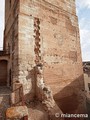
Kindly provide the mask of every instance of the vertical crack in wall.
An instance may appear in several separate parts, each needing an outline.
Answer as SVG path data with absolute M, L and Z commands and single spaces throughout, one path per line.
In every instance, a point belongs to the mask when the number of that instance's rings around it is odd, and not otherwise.
M 35 45 L 34 49 L 35 55 L 35 60 L 36 66 L 39 62 L 40 64 L 41 58 L 41 53 L 40 46 L 41 48 L 40 41 L 40 30 L 39 32 L 40 28 L 40 22 L 39 18 L 34 18 L 34 30 L 35 36 L 34 34 L 35 40 Z

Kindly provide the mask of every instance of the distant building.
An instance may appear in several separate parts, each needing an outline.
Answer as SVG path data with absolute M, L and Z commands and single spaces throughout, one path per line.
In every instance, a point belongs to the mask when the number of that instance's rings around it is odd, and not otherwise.
M 83 62 L 83 65 L 84 77 L 85 89 L 87 93 L 90 93 L 90 62 Z

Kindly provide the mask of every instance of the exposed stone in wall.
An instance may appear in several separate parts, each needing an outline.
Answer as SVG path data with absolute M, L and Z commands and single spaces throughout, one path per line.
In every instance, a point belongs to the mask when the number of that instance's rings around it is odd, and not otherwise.
M 37 78 L 36 85 L 36 90 L 37 96 L 36 94 L 38 100 L 39 99 L 41 102 L 42 100 L 42 105 L 43 105 L 45 112 L 46 110 L 49 116 L 49 119 L 54 120 L 58 119 L 57 118 L 53 118 L 53 115 L 54 117 L 56 113 L 61 114 L 62 114 L 62 111 L 61 110 L 57 105 L 53 97 L 52 90 L 51 92 L 50 88 L 45 85 L 43 77 L 43 65 L 42 64 L 38 64 L 36 67 L 36 74 Z M 60 117 L 59 119 L 61 119 Z
M 20 25 L 19 30 L 19 52 L 18 50 L 19 54 L 19 60 L 18 58 L 19 64 L 19 73 L 18 77 L 20 78 L 18 78 L 21 84 L 22 82 L 24 90 L 24 95 L 25 93 L 27 97 L 30 92 L 31 96 L 31 98 L 33 98 L 32 96 L 34 96 L 34 92 L 33 88 L 34 89 L 32 84 L 34 84 L 34 68 L 33 70 L 34 64 L 34 57 L 35 59 L 34 55 L 35 57 L 34 50 L 34 41 L 35 43 L 34 39 L 35 40 L 33 36 L 34 36 L 34 20 L 32 16 L 28 16 L 30 17 L 23 15 L 25 14 L 20 14 L 19 17 L 19 27 Z
M 34 27 L 35 37 L 34 35 L 35 39 L 35 46 L 34 50 L 35 54 L 35 63 L 38 64 L 41 60 L 41 52 L 40 47 L 41 49 L 40 38 L 40 31 L 39 33 L 40 27 L 40 22 L 39 18 L 34 18 Z
M 6 114 L 6 119 L 9 120 L 15 119 L 19 120 L 25 118 L 23 117 L 28 116 L 28 110 L 26 106 L 15 106 L 17 107 L 12 107 L 7 109 Z

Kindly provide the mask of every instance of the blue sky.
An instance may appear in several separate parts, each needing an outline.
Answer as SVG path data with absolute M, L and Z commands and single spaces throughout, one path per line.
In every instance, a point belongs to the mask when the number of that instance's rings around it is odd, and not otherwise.
M 80 32 L 80 40 L 81 44 L 82 56 L 83 61 L 90 61 L 90 0 L 76 0 L 77 15 L 78 17 Z
M 80 32 L 80 41 L 81 45 L 82 57 L 83 61 L 90 61 L 90 52 L 89 54 L 90 48 L 90 0 L 76 0 L 76 6 L 77 10 L 76 10 L 77 12 L 79 24 Z M 0 0 L 0 48 L 2 47 L 3 43 L 3 37 L 4 23 L 4 0 Z

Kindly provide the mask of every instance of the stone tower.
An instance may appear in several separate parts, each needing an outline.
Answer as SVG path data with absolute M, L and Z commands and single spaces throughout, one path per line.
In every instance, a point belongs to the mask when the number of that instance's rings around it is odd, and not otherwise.
M 5 50 L 9 49 L 10 57 L 9 55 L 8 68 L 8 78 L 7 82 L 8 86 L 10 86 L 14 87 L 14 83 L 18 80 L 19 82 L 23 84 L 24 94 L 27 99 L 29 94 L 30 99 L 34 99 L 35 89 L 35 78 L 34 74 L 33 69 L 38 63 L 43 63 L 43 75 L 45 84 L 49 86 L 53 92 L 53 95 L 55 100 L 60 107 L 64 113 L 69 112 L 75 112 L 78 108 L 80 105 L 79 100 L 80 100 L 79 96 L 79 92 L 83 89 L 84 89 L 83 80 L 83 75 L 81 55 L 80 44 L 79 32 L 78 21 L 76 14 L 75 0 L 5 0 L 5 19 L 4 46 L 4 50 Z M 70 102 L 73 101 L 72 103 Z

